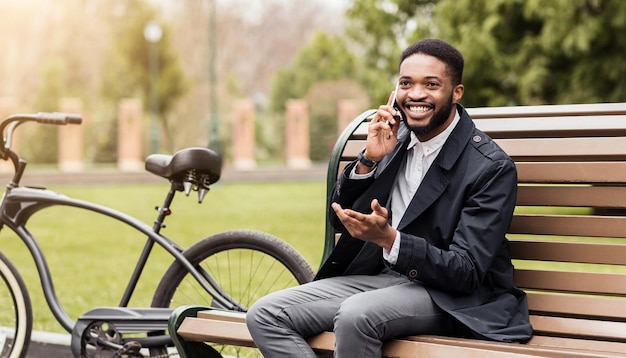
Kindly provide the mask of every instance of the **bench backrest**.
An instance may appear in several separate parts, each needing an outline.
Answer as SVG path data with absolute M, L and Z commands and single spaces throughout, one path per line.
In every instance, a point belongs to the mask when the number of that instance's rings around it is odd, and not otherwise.
M 517 205 L 508 236 L 516 269 L 515 279 L 517 285 L 528 293 L 535 334 L 539 336 L 585 338 L 596 342 L 589 345 L 612 345 L 626 342 L 626 103 L 530 106 L 467 109 L 477 126 L 493 138 L 516 162 L 519 179 Z M 339 137 L 331 156 L 327 178 L 327 201 L 339 173 L 365 145 L 368 122 L 377 111 L 369 109 L 352 121 Z M 324 259 L 332 250 L 338 233 L 327 221 L 326 228 Z

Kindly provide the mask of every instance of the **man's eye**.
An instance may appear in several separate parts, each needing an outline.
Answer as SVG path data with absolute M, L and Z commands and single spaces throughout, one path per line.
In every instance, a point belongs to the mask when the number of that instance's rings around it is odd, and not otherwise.
M 435 82 L 430 82 L 426 83 L 426 86 L 430 88 L 434 88 L 439 86 L 439 83 Z

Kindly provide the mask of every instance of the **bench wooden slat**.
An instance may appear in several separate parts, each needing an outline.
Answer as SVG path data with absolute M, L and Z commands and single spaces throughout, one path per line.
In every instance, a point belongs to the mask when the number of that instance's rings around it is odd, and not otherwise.
M 559 185 L 541 186 L 534 185 L 530 186 L 518 186 L 517 206 L 554 206 L 577 207 L 626 208 L 626 186 L 589 186 L 573 185 L 565 186 Z
M 475 120 L 476 126 L 483 131 L 489 134 L 493 139 L 508 138 L 532 138 L 565 137 L 621 136 L 626 135 L 626 129 L 623 125 L 623 114 L 618 115 L 609 115 L 598 118 L 597 116 L 564 116 L 552 117 L 547 121 L 546 118 L 526 117 L 520 117 L 507 119 L 499 118 L 481 119 Z
M 515 214 L 508 233 L 517 234 L 557 235 L 568 236 L 601 237 L 607 237 L 622 238 L 626 237 L 626 221 L 622 217 L 614 216 L 596 216 L 574 215 L 545 215 L 523 214 Z
M 620 183 L 623 179 L 626 172 L 626 162 L 621 162 L 608 161 L 604 162 L 520 162 L 516 163 L 518 174 L 518 179 L 520 183 L 546 183 L 561 184 L 565 183 L 572 184 L 615 183 Z M 357 155 L 364 147 L 364 142 L 361 142 L 347 146 L 350 154 L 346 154 L 342 159 L 344 165 L 355 159 Z
M 602 161 L 596 162 L 520 162 L 516 163 L 518 174 L 518 179 L 520 183 L 579 183 L 583 184 L 602 183 L 623 183 L 626 170 L 626 162 Z
M 224 311 L 224 310 L 211 309 L 209 310 L 204 310 L 197 313 L 197 318 L 212 319 L 232 322 L 245 323 L 245 313 L 243 312 Z
M 530 240 L 526 241 L 514 241 L 510 242 L 512 255 L 512 259 L 547 261 L 570 262 L 595 264 L 626 265 L 626 245 L 622 244 L 599 243 L 579 242 L 550 242 Z
M 415 357 L 448 356 L 459 355 L 472 358 L 525 357 L 536 357 L 537 349 L 515 344 L 522 349 L 508 352 L 510 344 L 484 342 L 491 346 L 492 350 L 486 350 L 478 344 L 476 347 L 456 344 L 447 344 L 454 339 L 448 337 L 446 341 L 434 341 L 417 337 L 409 337 L 405 339 L 399 339 L 388 342 L 383 349 L 383 357 L 403 357 L 410 358 Z M 241 319 L 242 315 L 236 316 L 224 316 L 220 313 L 214 314 L 209 311 L 201 311 L 202 318 L 187 317 L 179 327 L 177 331 L 178 335 L 189 341 L 208 341 L 219 344 L 226 344 L 249 347 L 255 347 L 254 343 L 245 324 Z M 331 354 L 334 348 L 335 337 L 331 332 L 325 332 L 308 340 L 309 345 L 317 352 Z M 559 357 L 560 355 L 549 354 L 550 350 L 542 349 L 545 357 Z M 573 355 L 583 357 L 592 357 L 588 355 Z M 499 348 L 493 349 L 498 344 Z
M 518 268 L 515 272 L 515 282 L 518 287 L 525 289 L 531 289 L 557 291 L 588 293 L 594 293 L 618 295 L 626 295 L 626 274 L 580 272 L 568 271 L 531 270 Z M 621 299 L 626 299 L 626 297 L 621 297 Z
M 555 337 L 536 335 L 531 338 L 527 345 L 543 347 L 553 347 L 557 349 L 569 349 L 581 352 L 590 352 L 595 351 L 595 353 L 602 357 L 613 357 L 617 356 L 622 357 L 626 356 L 623 349 L 623 343 L 600 340 L 591 340 Z M 606 352 L 604 353 L 596 353 L 598 352 Z
M 343 160 L 350 161 L 356 159 L 358 153 L 363 150 L 364 147 L 365 149 L 365 144 L 366 144 L 365 140 L 353 140 L 347 144 L 343 154 L 342 157 Z
M 569 138 L 511 139 L 500 139 L 495 141 L 515 160 L 521 158 L 526 161 L 533 160 L 541 161 L 541 157 L 549 157 L 550 161 L 558 160 L 561 158 L 569 160 L 575 160 L 579 159 L 590 160 L 594 158 L 615 158 L 626 159 L 626 137 L 609 137 L 577 138 L 567 137 Z
M 588 317 L 596 317 L 601 319 L 608 318 L 617 318 L 626 321 L 626 300 L 597 295 L 596 296 L 571 294 L 563 294 L 545 293 L 533 291 L 527 292 L 529 308 L 532 312 L 548 315 L 568 315 L 566 316 L 578 315 Z
M 244 346 L 249 347 L 255 347 L 255 346 L 248 330 L 244 328 L 246 323 L 222 320 L 201 318 L 187 317 L 179 327 L 177 331 L 178 335 L 189 341 L 207 341 L 220 344 Z
M 369 123 L 372 117 L 370 117 L 364 122 L 362 122 L 352 134 L 351 136 L 351 140 L 355 140 L 356 139 L 361 140 L 365 140 L 367 136 Z
M 604 321 L 593 321 L 581 319 L 557 317 L 551 317 L 531 315 L 531 322 L 536 333 L 539 334 L 555 334 L 555 332 L 562 336 L 585 337 L 587 340 L 591 338 L 626 341 L 626 323 L 622 322 Z
M 186 317 L 177 330 L 178 335 L 189 341 L 193 341 L 202 342 L 206 341 L 218 344 L 233 345 L 247 347 L 256 347 L 245 323 L 245 319 L 242 321 L 229 317 L 225 318 L 205 313 L 204 318 Z M 313 349 L 321 351 L 332 351 L 334 347 L 334 335 L 331 333 L 325 333 L 308 341 Z
M 203 318 L 187 317 L 179 327 L 177 331 L 178 335 L 189 341 L 209 341 L 214 343 L 250 347 L 255 347 L 254 343 L 244 322 L 233 317 L 226 316 L 223 320 L 220 315 L 214 315 L 208 312 L 202 312 Z M 473 357 L 477 358 L 488 357 L 530 357 L 526 354 L 506 353 L 485 352 L 481 350 L 456 346 L 443 346 L 433 343 L 405 340 L 396 340 L 384 346 L 383 357 L 417 357 L 423 355 L 429 356 L 436 355 L 461 354 L 465 357 Z M 307 340 L 309 344 L 315 351 L 330 354 L 334 348 L 334 334 L 326 332 Z
M 424 337 L 409 337 L 392 341 L 386 344 L 383 355 L 387 357 L 397 357 L 440 356 L 450 354 L 460 354 L 464 357 L 530 357 L 540 353 L 546 357 L 574 356 L 587 357 L 601 357 L 597 353 L 569 352 L 564 356 L 562 350 L 551 350 L 546 347 L 541 348 L 528 345 L 512 345 L 500 343 L 478 341 L 460 340 L 446 337 L 440 338 L 426 336 Z M 255 347 L 244 321 L 231 317 L 219 315 L 214 315 L 208 311 L 202 312 L 203 318 L 187 317 L 177 331 L 180 336 L 190 341 L 204 341 L 208 339 L 212 342 L 220 344 L 229 344 L 248 347 Z M 567 331 L 574 336 L 580 333 L 579 329 L 585 327 L 585 322 L 576 322 L 572 324 L 571 320 L 563 319 L 556 319 L 532 316 L 533 324 L 540 328 L 555 321 L 562 325 L 568 325 Z M 334 334 L 326 332 L 307 340 L 312 348 L 319 352 L 332 352 L 334 345 Z M 594 329 L 591 335 L 600 337 L 607 330 L 614 329 L 614 326 L 608 325 L 602 329 Z M 458 344 L 459 340 L 465 344 Z M 486 352 L 485 348 L 490 348 Z
M 484 349 L 482 346 L 477 348 L 469 346 L 464 346 L 452 344 L 441 344 L 427 341 L 417 340 L 396 339 L 387 343 L 383 349 L 383 357 L 405 358 L 426 357 L 450 357 L 479 358 L 506 358 L 510 357 L 523 358 L 537 357 L 531 349 L 525 352 L 515 351 L 508 351 L 503 347 L 500 349 Z M 550 355 L 544 355 L 544 357 L 550 357 Z
M 577 104 L 555 105 L 519 106 L 497 107 L 486 107 L 466 108 L 471 117 L 476 121 L 477 120 L 488 118 L 508 118 L 531 117 L 543 117 L 580 116 L 591 115 L 595 117 L 601 117 L 609 115 L 622 115 L 626 114 L 626 103 L 598 103 L 594 104 Z
M 572 357 L 600 357 L 604 358 L 613 357 L 626 357 L 623 351 L 623 347 L 620 343 L 601 341 L 592 341 L 580 339 L 540 336 L 535 336 L 526 344 L 511 344 L 491 342 L 487 341 L 444 337 L 440 336 L 412 336 L 405 339 L 428 342 L 444 345 L 457 345 L 463 347 L 471 347 L 491 351 L 519 352 L 520 353 L 532 354 L 532 356 L 569 358 Z
M 572 160 L 583 158 L 587 159 L 597 157 L 626 159 L 626 137 L 595 137 L 591 138 L 548 138 L 530 139 L 526 138 L 522 139 L 499 139 L 495 141 L 514 159 L 521 158 L 533 158 L 540 161 L 542 157 L 559 158 L 568 158 Z M 347 143 L 343 154 L 343 158 L 354 158 L 358 152 L 362 150 L 365 146 L 365 138 L 360 139 L 354 139 Z

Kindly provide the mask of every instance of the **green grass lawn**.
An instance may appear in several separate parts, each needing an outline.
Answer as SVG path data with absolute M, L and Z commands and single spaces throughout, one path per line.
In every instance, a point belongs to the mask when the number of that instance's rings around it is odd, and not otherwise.
M 283 239 L 296 248 L 316 270 L 322 254 L 325 216 L 325 181 L 309 182 L 249 183 L 219 183 L 213 186 L 202 204 L 198 204 L 195 193 L 188 198 L 179 193 L 171 208 L 173 213 L 166 221 L 167 227 L 161 232 L 186 247 L 207 236 L 226 230 L 242 228 L 264 231 Z M 68 207 L 55 207 L 44 210 L 32 217 L 28 224 L 29 229 L 36 237 L 47 258 L 57 294 L 63 307 L 74 319 L 93 307 L 117 305 L 145 241 L 144 237 L 110 219 Z M 156 216 L 155 206 L 160 205 L 168 189 L 167 183 L 137 185 L 57 186 L 50 189 L 78 198 L 109 206 L 134 216 L 151 225 Z M 34 329 L 57 332 L 63 332 L 46 305 L 33 262 L 24 245 L 11 231 L 5 228 L 0 234 L 0 248 L 19 269 L 29 288 L 35 317 Z M 156 249 L 149 261 L 130 306 L 146 307 L 150 304 L 154 290 L 164 272 L 172 261 L 163 249 Z

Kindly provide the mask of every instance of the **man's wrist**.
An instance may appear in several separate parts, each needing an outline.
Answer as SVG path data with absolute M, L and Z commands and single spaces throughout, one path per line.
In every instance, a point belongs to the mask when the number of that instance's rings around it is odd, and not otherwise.
M 363 164 L 360 162 L 359 161 L 355 167 L 355 174 L 364 175 L 364 174 L 368 174 L 374 171 L 375 168 L 373 167 L 368 167 Z
M 394 240 L 391 247 L 387 248 L 383 247 L 383 257 L 389 264 L 394 265 L 397 263 L 401 241 L 401 236 L 400 232 L 394 229 L 395 235 Z
M 374 169 L 377 165 L 377 161 L 375 161 L 367 157 L 365 153 L 366 149 L 363 149 L 362 151 L 358 153 L 357 160 L 366 167 Z
M 355 170 L 356 174 L 367 174 L 375 170 L 376 166 L 377 166 L 377 162 L 370 159 L 365 155 L 365 149 L 362 150 L 362 151 L 358 153 L 357 158 L 357 164 Z

